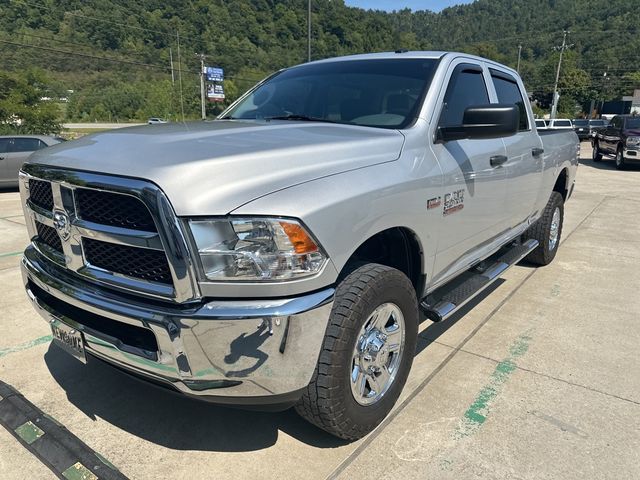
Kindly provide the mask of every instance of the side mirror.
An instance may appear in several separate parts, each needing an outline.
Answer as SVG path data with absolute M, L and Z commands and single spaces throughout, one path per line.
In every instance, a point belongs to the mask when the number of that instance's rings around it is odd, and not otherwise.
M 514 104 L 488 104 L 468 107 L 465 111 L 463 117 L 463 124 L 459 126 L 438 127 L 438 140 L 445 142 L 454 140 L 467 139 L 487 139 L 505 137 L 513 135 L 518 132 L 519 122 L 519 108 Z

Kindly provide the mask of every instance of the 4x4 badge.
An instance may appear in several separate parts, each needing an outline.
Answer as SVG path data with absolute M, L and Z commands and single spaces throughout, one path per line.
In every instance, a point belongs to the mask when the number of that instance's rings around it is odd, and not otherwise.
M 71 227 L 70 220 L 67 214 L 63 211 L 55 210 L 53 216 L 53 224 L 58 234 L 62 240 L 67 240 L 70 236 L 70 231 Z

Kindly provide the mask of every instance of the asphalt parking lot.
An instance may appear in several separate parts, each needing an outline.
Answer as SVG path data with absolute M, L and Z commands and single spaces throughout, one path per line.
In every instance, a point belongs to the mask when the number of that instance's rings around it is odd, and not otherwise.
M 185 399 L 137 382 L 95 361 L 85 366 L 50 344 L 49 326 L 34 312 L 23 291 L 18 263 L 27 239 L 17 192 L 0 191 L 0 378 L 127 476 L 136 479 L 179 478 L 306 478 L 411 478 L 605 479 L 640 478 L 640 294 L 640 169 L 616 171 L 612 160 L 593 164 L 588 143 L 584 143 L 575 192 L 566 207 L 562 245 L 554 263 L 538 270 L 526 265 L 516 266 L 461 314 L 442 324 L 423 323 L 414 365 L 403 395 L 388 419 L 373 434 L 355 443 L 340 442 L 307 424 L 290 411 L 273 414 L 226 409 Z M 57 478 L 49 469 L 0 425 L 0 479 Z

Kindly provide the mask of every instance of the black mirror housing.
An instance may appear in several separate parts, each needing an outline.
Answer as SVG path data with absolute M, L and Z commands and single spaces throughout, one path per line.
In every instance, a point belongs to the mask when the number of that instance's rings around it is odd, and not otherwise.
M 448 141 L 464 139 L 488 139 L 512 136 L 518 131 L 520 116 L 518 107 L 514 104 L 488 104 L 486 105 L 471 106 L 464 110 L 463 125 L 448 127 L 439 127 L 438 132 L 438 140 L 445 142 Z

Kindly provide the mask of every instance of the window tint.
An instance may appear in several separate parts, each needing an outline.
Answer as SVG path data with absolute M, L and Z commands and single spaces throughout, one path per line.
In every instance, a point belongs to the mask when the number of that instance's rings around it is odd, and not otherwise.
M 35 151 L 44 148 L 45 144 L 36 138 L 14 138 L 13 145 L 11 151 L 14 152 L 26 152 Z
M 572 126 L 570 121 L 568 120 L 558 120 L 554 122 L 554 126 L 559 127 L 570 127 Z
M 621 119 L 620 117 L 614 117 L 611 122 L 611 126 L 615 128 L 621 128 L 622 124 Z
M 589 122 L 588 120 L 578 119 L 574 120 L 573 121 L 573 125 L 576 126 L 581 127 L 588 126 Z
M 268 120 L 274 117 L 289 117 L 293 120 L 317 119 L 332 122 L 386 128 L 405 128 L 415 119 L 423 96 L 430 82 L 437 63 L 435 59 L 399 58 L 312 63 L 299 66 L 278 73 L 250 92 L 245 99 L 225 114 L 225 118 L 236 119 Z
M 450 80 L 445 96 L 443 108 L 440 118 L 439 125 L 443 127 L 450 127 L 462 125 L 464 112 L 469 106 L 485 105 L 489 103 L 488 95 L 485 83 L 481 72 L 478 67 L 459 65 L 455 70 Z
M 9 150 L 10 140 L 12 139 L 6 138 L 1 138 L 0 141 L 0 154 L 3 153 L 7 153 Z
M 640 117 L 633 117 L 631 118 L 627 118 L 625 128 L 628 129 L 636 129 L 640 128 Z
M 605 126 L 605 124 L 604 120 L 590 120 L 589 123 L 592 126 Z
M 490 70 L 493 81 L 496 91 L 499 103 L 515 104 L 519 110 L 519 131 L 529 130 L 527 113 L 523 97 L 515 79 L 509 75 L 495 70 Z

